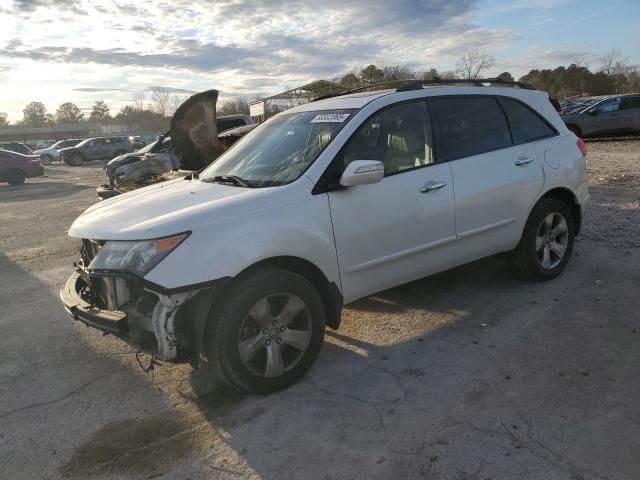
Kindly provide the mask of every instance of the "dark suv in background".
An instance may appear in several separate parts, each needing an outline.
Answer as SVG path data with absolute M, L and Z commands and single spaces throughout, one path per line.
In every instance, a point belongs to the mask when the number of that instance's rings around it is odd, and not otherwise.
M 628 94 L 607 98 L 577 113 L 572 113 L 562 117 L 569 130 L 582 138 L 594 136 L 640 134 L 640 94 Z
M 0 143 L 0 149 L 14 152 L 19 153 L 23 155 L 32 155 L 33 151 L 29 147 L 23 143 L 13 142 L 7 142 L 5 143 Z
M 70 165 L 76 166 L 81 165 L 86 161 L 95 160 L 109 160 L 113 158 L 133 151 L 133 146 L 127 137 L 95 137 L 84 140 L 73 147 L 61 149 L 59 151 L 62 161 Z

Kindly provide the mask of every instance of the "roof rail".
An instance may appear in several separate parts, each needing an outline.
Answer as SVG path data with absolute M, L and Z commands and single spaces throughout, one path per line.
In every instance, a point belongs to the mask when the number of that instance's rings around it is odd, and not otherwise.
M 516 86 L 523 89 L 536 90 L 531 84 L 515 81 L 508 81 L 498 78 L 476 79 L 443 79 L 436 77 L 429 80 L 392 80 L 368 85 L 348 90 L 343 92 L 325 95 L 317 98 L 312 101 L 316 101 L 359 92 L 374 88 L 382 89 L 386 86 L 388 88 L 398 84 L 395 88 L 396 92 L 419 90 L 426 86 L 441 85 L 468 85 L 483 86 L 487 84 L 505 86 Z

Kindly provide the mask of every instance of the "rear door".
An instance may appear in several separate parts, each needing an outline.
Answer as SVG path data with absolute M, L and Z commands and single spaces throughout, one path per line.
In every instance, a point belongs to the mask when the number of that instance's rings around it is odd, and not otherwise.
M 456 233 L 461 246 L 458 263 L 515 247 L 518 241 L 531 208 L 544 186 L 544 170 L 531 144 L 514 141 L 506 116 L 498 98 L 491 96 L 466 96 L 437 97 L 434 102 L 438 116 L 445 159 L 450 162 L 454 184 Z
M 619 115 L 621 126 L 625 131 L 640 133 L 640 95 L 630 95 L 622 98 L 619 111 Z

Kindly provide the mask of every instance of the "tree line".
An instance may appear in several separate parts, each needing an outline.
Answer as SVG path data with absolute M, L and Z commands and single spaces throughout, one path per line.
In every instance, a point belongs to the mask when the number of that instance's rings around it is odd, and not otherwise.
M 629 64 L 628 60 L 616 49 L 602 56 L 594 72 L 589 65 L 579 58 L 569 66 L 559 66 L 554 69 L 532 69 L 518 80 L 532 84 L 535 88 L 549 92 L 553 97 L 590 96 L 636 92 L 640 92 L 640 71 L 638 66 Z M 109 124 L 123 124 L 144 129 L 160 130 L 168 127 L 169 118 L 185 99 L 184 95 L 173 95 L 162 90 L 154 90 L 149 100 L 142 91 L 135 95 L 131 103 L 123 107 L 115 116 L 111 116 L 109 106 L 102 100 L 95 101 L 87 118 L 77 105 L 72 102 L 63 102 L 53 114 L 49 113 L 43 103 L 35 101 L 28 104 L 23 111 L 23 119 L 19 123 L 30 126 L 40 126 L 87 121 Z M 440 72 L 437 68 L 415 70 L 403 65 L 387 66 L 369 65 L 363 68 L 357 68 L 331 79 L 348 89 L 354 89 L 396 80 L 471 79 L 483 78 L 487 71 L 493 70 L 496 65 L 496 58 L 489 53 L 473 50 L 463 54 L 459 59 L 454 70 Z M 248 98 L 236 94 L 218 105 L 218 115 L 226 115 L 240 113 L 249 114 Z M 505 71 L 496 77 L 506 81 L 514 81 L 513 74 Z M 0 111 L 0 126 L 8 125 L 7 114 Z
M 595 72 L 580 58 L 568 66 L 560 66 L 554 69 L 533 69 L 517 80 L 531 84 L 536 88 L 549 92 L 553 97 L 590 96 L 636 92 L 640 92 L 640 71 L 638 65 L 630 65 L 628 61 L 619 51 L 615 50 L 603 55 Z M 463 54 L 457 62 L 455 70 L 439 72 L 437 68 L 430 68 L 422 70 L 413 70 L 405 66 L 385 66 L 369 65 L 361 69 L 355 68 L 351 71 L 333 79 L 348 89 L 362 88 L 370 85 L 398 80 L 432 80 L 436 78 L 461 80 L 484 78 L 487 71 L 494 69 L 496 61 L 492 54 L 473 50 Z M 502 72 L 496 77 L 506 81 L 515 81 L 511 72 Z
M 117 124 L 126 125 L 132 130 L 137 128 L 158 131 L 168 128 L 170 118 L 178 107 L 183 103 L 187 96 L 183 95 L 174 95 L 164 91 L 155 90 L 149 98 L 142 92 L 136 93 L 131 102 L 120 109 L 117 114 L 111 116 L 111 107 L 103 100 L 96 101 L 87 116 L 74 102 L 65 102 L 59 105 L 54 113 L 49 113 L 44 103 L 37 101 L 30 102 L 23 110 L 23 118 L 17 124 L 33 127 L 40 127 L 61 124 L 71 124 L 85 121 L 99 123 L 103 125 Z M 243 96 L 235 95 L 218 105 L 218 115 L 226 115 L 240 113 L 249 114 L 248 100 Z M 9 125 L 6 113 L 0 111 L 0 127 Z

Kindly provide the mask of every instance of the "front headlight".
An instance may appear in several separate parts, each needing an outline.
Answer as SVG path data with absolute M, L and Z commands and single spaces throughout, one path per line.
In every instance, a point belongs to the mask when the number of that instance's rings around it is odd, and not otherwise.
M 137 241 L 107 241 L 91 262 L 88 268 L 92 271 L 108 270 L 125 271 L 141 277 L 145 275 L 182 242 L 189 234 L 184 233 L 175 236 L 149 240 Z

